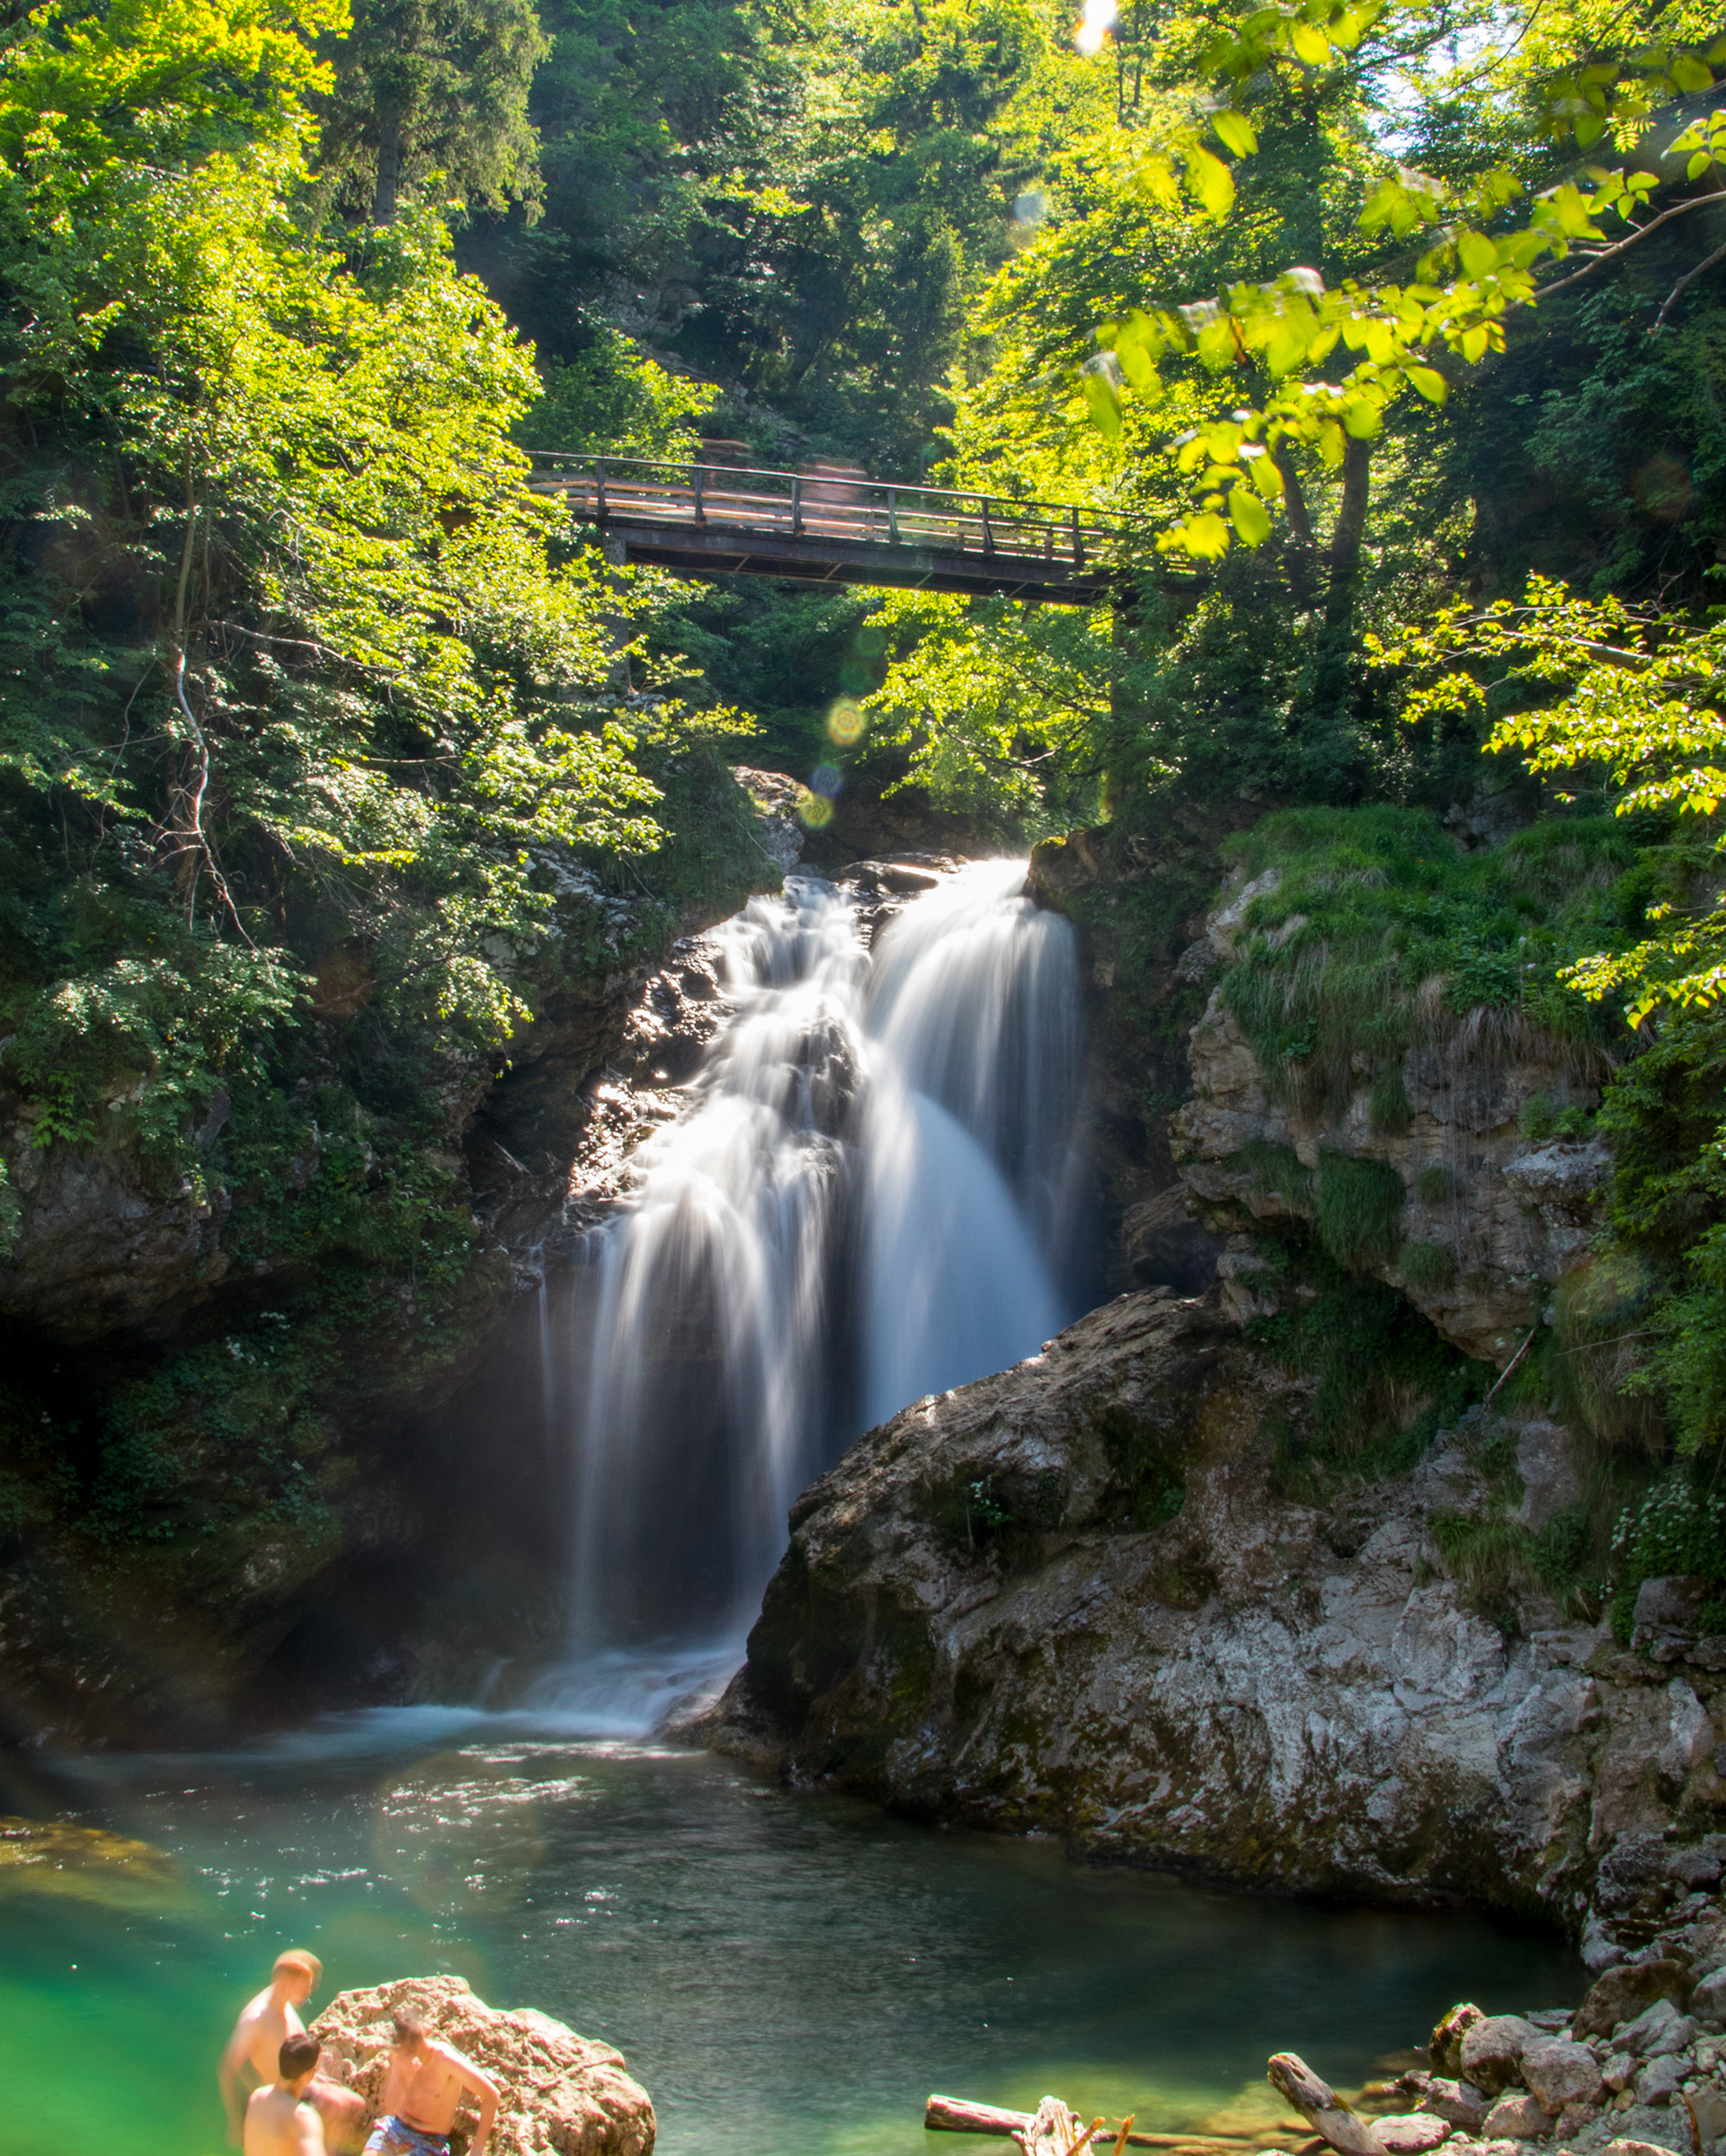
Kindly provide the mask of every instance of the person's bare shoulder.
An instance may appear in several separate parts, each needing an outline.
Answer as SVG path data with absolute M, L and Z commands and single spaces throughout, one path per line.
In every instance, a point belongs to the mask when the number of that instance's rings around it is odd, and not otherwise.
M 454 2046 L 435 2039 L 430 2047 L 449 2069 L 467 2082 L 490 2087 L 494 2085 L 490 2077 L 473 2061 Z

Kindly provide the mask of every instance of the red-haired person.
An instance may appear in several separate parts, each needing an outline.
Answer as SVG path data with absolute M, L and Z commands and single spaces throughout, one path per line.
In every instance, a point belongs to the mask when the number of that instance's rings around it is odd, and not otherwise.
M 227 2116 L 230 2145 L 240 2144 L 242 2117 L 251 2092 L 278 2082 L 280 2046 L 291 2036 L 304 2036 L 305 2026 L 300 2011 L 321 1980 L 323 1967 L 317 1957 L 306 1950 L 290 1949 L 277 1956 L 269 1986 L 252 1999 L 241 2011 L 218 2064 L 218 2086 Z M 323 2144 L 335 2156 L 351 2156 L 363 2146 L 366 2116 L 364 2102 L 356 2092 L 319 2075 L 310 2081 L 307 2098 L 322 2121 Z

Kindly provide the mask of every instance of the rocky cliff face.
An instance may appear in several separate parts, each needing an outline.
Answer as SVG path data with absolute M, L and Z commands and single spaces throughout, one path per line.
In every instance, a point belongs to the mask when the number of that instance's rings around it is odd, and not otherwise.
M 1170 1119 L 1171 1149 L 1181 1185 L 1204 1205 L 1267 1221 L 1314 1220 L 1326 1155 L 1383 1165 L 1402 1187 L 1395 1248 L 1358 1250 L 1355 1262 L 1403 1293 L 1446 1336 L 1474 1358 L 1504 1363 L 1536 1320 L 1550 1289 L 1586 1249 L 1611 1160 L 1598 1141 L 1531 1143 L 1521 1136 L 1521 1120 L 1532 1099 L 1591 1109 L 1599 1098 L 1561 1045 L 1490 1010 L 1453 1020 L 1435 1001 L 1422 1040 L 1401 1058 L 1398 1112 L 1390 1126 L 1375 1125 L 1373 1078 L 1364 1065 L 1349 1098 L 1317 1112 L 1278 1096 L 1218 989 L 1188 1038 L 1193 1095 Z M 1229 893 L 1182 963 L 1188 978 L 1201 980 L 1229 958 L 1248 904 L 1276 882 L 1275 871 Z
M 1606 1629 L 1568 1621 L 1538 1594 L 1525 1594 L 1502 1625 L 1475 1612 L 1443 1566 L 1434 1522 L 1489 1504 L 1473 1424 L 1445 1436 L 1414 1470 L 1316 1509 L 1278 1495 L 1268 1423 L 1301 1386 L 1241 1337 L 1215 1293 L 1197 1300 L 1150 1290 L 1106 1305 L 1012 1371 L 912 1406 L 868 1436 L 805 1495 L 715 1741 L 805 1781 L 861 1791 L 910 1810 L 1013 1831 L 1054 1831 L 1085 1850 L 1182 1866 L 1235 1879 L 1427 1903 L 1463 1898 L 1535 1910 L 1579 1927 L 1629 1850 L 1726 1821 L 1726 1646 L 1679 1627 L 1621 1653 Z M 1530 1420 L 1517 1433 L 1524 1507 L 1535 1518 L 1575 1474 L 1561 1430 Z M 1611 1960 L 1615 1905 L 1606 1895 L 1592 1935 Z

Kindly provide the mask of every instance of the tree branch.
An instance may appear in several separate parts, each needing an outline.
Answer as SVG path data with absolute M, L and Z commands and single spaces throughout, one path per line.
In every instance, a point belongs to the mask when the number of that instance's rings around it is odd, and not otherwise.
M 1535 295 L 1536 303 L 1571 286 L 1617 258 L 1641 240 L 1650 235 L 1667 223 L 1694 209 L 1718 205 L 1726 198 L 1717 190 L 1708 194 L 1689 199 L 1663 212 L 1648 225 L 1637 227 L 1625 238 L 1588 259 L 1584 267 L 1550 285 L 1539 288 Z
M 1657 333 L 1661 330 L 1678 298 L 1689 285 L 1712 267 L 1726 259 L 1726 244 L 1722 245 L 1689 271 L 1673 288 L 1650 330 L 1650 334 Z

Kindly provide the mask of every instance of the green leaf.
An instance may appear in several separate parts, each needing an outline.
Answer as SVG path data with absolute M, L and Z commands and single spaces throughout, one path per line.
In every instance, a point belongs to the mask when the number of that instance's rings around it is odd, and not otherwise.
M 1188 518 L 1177 526 L 1170 536 L 1172 543 L 1197 559 L 1220 559 L 1228 552 L 1230 545 L 1229 528 L 1221 517 L 1206 511 Z
M 1459 258 L 1465 274 L 1471 278 L 1482 278 L 1494 272 L 1499 265 L 1499 253 L 1496 244 L 1485 235 L 1472 230 L 1465 230 L 1459 234 L 1456 243 Z
M 1289 35 L 1290 44 L 1296 58 L 1311 66 L 1322 67 L 1330 61 L 1332 43 L 1324 31 L 1315 24 L 1296 21 L 1290 25 Z
M 1245 116 L 1232 110 L 1223 109 L 1213 114 L 1213 125 L 1219 138 L 1226 147 L 1236 155 L 1242 156 L 1254 153 L 1259 146 L 1256 132 Z
M 1107 439 L 1114 439 L 1119 437 L 1122 422 L 1122 407 L 1120 399 L 1111 381 L 1100 372 L 1087 371 L 1081 376 L 1081 385 L 1090 421 Z
M 1189 155 L 1186 167 L 1187 185 L 1208 217 L 1219 221 L 1228 214 L 1235 200 L 1235 185 L 1228 166 L 1214 155 L 1197 146 Z
M 1682 93 L 1692 93 L 1710 88 L 1714 81 L 1711 68 L 1701 61 L 1691 57 L 1678 57 L 1670 63 L 1670 73 L 1676 84 Z
M 1258 547 L 1269 535 L 1272 521 L 1259 494 L 1239 483 L 1230 492 L 1228 505 L 1231 520 L 1243 543 L 1250 547 Z
M 1448 386 L 1443 375 L 1432 368 L 1410 363 L 1405 365 L 1404 371 L 1409 381 L 1422 396 L 1434 404 L 1442 404 L 1448 395 Z

